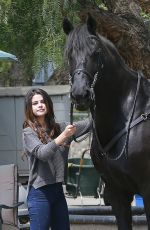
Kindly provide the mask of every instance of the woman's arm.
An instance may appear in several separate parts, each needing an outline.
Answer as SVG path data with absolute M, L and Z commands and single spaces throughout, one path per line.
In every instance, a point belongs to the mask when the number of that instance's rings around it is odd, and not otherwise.
M 67 125 L 64 131 L 55 139 L 55 143 L 58 145 L 60 145 L 64 144 L 66 140 L 70 137 L 75 134 L 76 130 L 76 126 L 74 125 Z
M 76 127 L 76 131 L 75 136 L 78 137 L 83 135 L 91 131 L 92 127 L 92 120 L 90 119 L 85 119 L 85 120 L 77 122 L 74 123 L 74 124 Z
M 76 129 L 77 128 L 73 125 L 67 125 L 63 132 L 55 139 L 47 143 L 48 144 L 43 144 L 38 137 L 38 136 L 35 131 L 34 132 L 31 128 L 27 128 L 23 130 L 23 145 L 26 152 L 30 154 L 29 155 L 33 154 L 36 157 L 41 160 L 46 161 L 60 148 L 60 145 L 63 145 L 67 139 L 75 133 Z
M 28 154 L 29 155 L 33 155 L 37 158 L 41 160 L 45 161 L 51 156 L 58 150 L 59 146 L 57 146 L 54 140 L 51 141 L 46 144 L 43 144 L 38 137 L 38 136 L 31 128 L 27 128 L 23 130 L 23 143 L 24 149 Z

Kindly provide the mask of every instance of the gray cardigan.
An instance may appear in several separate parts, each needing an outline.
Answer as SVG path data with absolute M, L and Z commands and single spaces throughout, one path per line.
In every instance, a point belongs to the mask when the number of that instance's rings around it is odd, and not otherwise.
M 28 188 L 29 190 L 29 186 L 33 186 L 35 189 L 41 187 L 45 185 L 52 184 L 59 182 L 60 182 L 64 183 L 67 170 L 67 163 L 68 159 L 69 147 L 67 146 L 62 146 L 56 145 L 55 141 L 54 140 L 50 141 L 46 144 L 43 144 L 39 139 L 35 131 L 29 127 L 24 129 L 23 130 L 23 144 L 24 150 L 28 157 L 29 163 L 29 175 Z M 76 132 L 75 136 L 78 137 L 90 131 L 91 127 L 91 123 L 90 121 L 86 119 L 87 120 L 77 122 L 75 123 L 76 127 Z M 60 126 L 62 132 L 69 123 L 65 122 L 61 123 L 60 122 Z M 67 143 L 68 146 L 71 142 L 73 138 L 68 138 Z

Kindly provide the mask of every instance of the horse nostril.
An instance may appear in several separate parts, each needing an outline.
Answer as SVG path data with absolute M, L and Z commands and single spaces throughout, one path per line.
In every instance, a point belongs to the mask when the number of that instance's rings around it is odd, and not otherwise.
M 90 90 L 88 89 L 84 90 L 83 88 L 82 91 L 77 90 L 79 91 L 73 90 L 72 89 L 71 95 L 74 100 L 79 101 L 89 100 L 90 98 Z

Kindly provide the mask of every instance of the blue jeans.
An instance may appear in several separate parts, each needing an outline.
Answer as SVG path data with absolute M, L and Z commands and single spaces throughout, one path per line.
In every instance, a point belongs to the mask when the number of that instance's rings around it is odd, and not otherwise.
M 66 201 L 63 190 L 62 183 L 55 183 L 57 184 L 47 185 L 40 188 L 36 189 L 33 187 L 31 187 L 27 198 L 27 203 L 29 212 L 30 222 L 30 230 L 50 230 L 48 229 L 55 230 L 68 230 L 70 229 L 69 218 L 68 209 Z

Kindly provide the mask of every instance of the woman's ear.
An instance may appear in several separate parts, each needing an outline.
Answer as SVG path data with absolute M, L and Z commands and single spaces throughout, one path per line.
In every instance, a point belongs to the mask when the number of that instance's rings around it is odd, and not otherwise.
M 64 18 L 63 23 L 63 28 L 64 32 L 68 35 L 73 29 L 73 26 L 70 21 L 66 18 Z

